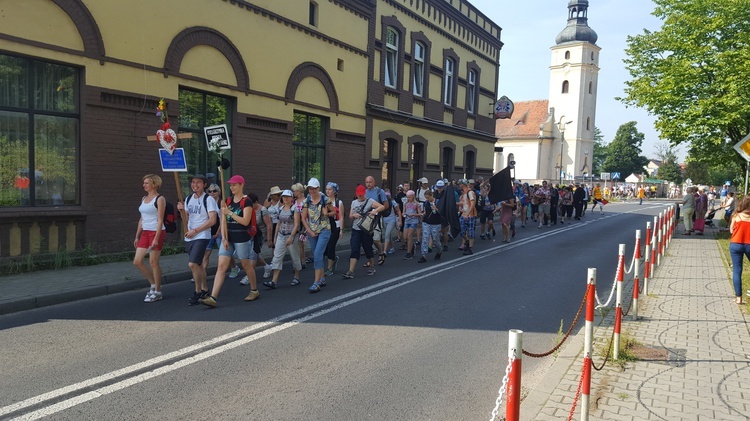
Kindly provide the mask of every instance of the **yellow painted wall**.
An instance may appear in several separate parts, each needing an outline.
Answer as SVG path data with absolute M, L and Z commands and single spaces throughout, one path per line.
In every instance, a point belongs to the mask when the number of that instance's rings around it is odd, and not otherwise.
M 0 32 L 31 40 L 52 44 L 80 51 L 84 50 L 83 43 L 73 22 L 65 12 L 49 0 L 6 0 L 0 3 Z
M 111 0 L 84 0 L 101 31 L 107 56 L 136 64 L 128 66 L 106 61 L 103 66 L 96 60 L 22 44 L 3 42 L 3 49 L 85 67 L 85 80 L 88 85 L 129 92 L 176 99 L 181 85 L 235 98 L 239 112 L 287 120 L 291 120 L 296 105 L 283 103 L 288 81 L 294 69 L 304 62 L 313 62 L 323 67 L 334 83 L 341 112 L 361 115 L 363 119 L 338 117 L 330 121 L 333 129 L 363 133 L 366 95 L 368 61 L 366 57 L 227 2 L 200 0 L 130 0 L 126 2 Z M 194 26 L 212 27 L 228 38 L 242 55 L 249 75 L 250 89 L 277 97 L 269 98 L 181 78 L 173 74 L 166 79 L 161 72 L 154 72 L 137 66 L 145 65 L 159 68 L 163 66 L 167 50 L 174 37 L 185 29 Z M 82 51 L 83 43 L 72 20 L 50 0 L 12 0 L 13 6 L 0 12 L 0 31 L 13 35 Z M 319 1 L 319 16 L 324 17 L 316 29 L 363 51 L 367 51 L 367 21 L 328 1 Z M 220 51 L 208 46 L 195 46 L 185 56 L 178 72 L 230 85 L 236 85 L 236 77 L 228 61 Z M 305 0 L 259 1 L 252 2 L 299 23 L 306 28 L 309 2 Z M 321 95 L 322 88 L 307 88 L 321 83 L 311 79 L 303 81 L 297 93 L 299 100 L 328 107 L 328 95 Z M 344 62 L 343 72 L 337 69 L 339 58 Z M 316 109 L 310 109 L 318 115 L 328 114 Z M 39 22 L 45 22 L 41 29 L 37 29 Z

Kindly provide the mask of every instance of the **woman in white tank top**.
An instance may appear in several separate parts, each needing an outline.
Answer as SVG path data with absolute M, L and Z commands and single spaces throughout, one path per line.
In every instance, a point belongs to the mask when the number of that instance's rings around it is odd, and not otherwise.
M 162 299 L 161 285 L 162 273 L 159 261 L 166 234 L 163 222 L 163 217 L 166 205 L 165 197 L 159 195 L 158 190 L 163 182 L 158 175 L 149 174 L 143 177 L 143 187 L 146 193 L 139 208 L 141 217 L 138 223 L 134 244 L 136 251 L 133 263 L 148 281 L 150 285 L 149 291 L 144 298 L 144 302 L 154 302 Z M 149 254 L 149 265 L 144 264 L 145 254 Z

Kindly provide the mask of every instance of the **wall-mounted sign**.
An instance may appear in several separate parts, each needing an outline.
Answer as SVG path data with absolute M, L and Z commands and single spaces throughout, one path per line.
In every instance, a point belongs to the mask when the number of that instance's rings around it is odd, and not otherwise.
M 502 96 L 495 104 L 494 110 L 495 118 L 498 119 L 508 119 L 512 116 L 514 109 L 514 105 L 512 101 L 506 96 Z
M 204 133 L 209 151 L 223 150 L 227 150 L 231 149 L 227 126 L 225 125 L 218 125 L 216 126 L 204 127 Z

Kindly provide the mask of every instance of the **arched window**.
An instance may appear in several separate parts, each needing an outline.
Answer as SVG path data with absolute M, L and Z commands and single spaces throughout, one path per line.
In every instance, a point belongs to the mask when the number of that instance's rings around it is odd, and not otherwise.
M 385 73 L 385 85 L 392 88 L 396 88 L 397 84 L 398 64 L 398 56 L 399 34 L 394 27 L 388 27 L 386 37 L 386 50 Z
M 562 85 L 562 93 L 565 94 L 569 92 L 569 82 L 566 80 L 565 80 Z
M 589 83 L 588 89 L 588 93 L 591 94 L 593 93 L 593 83 L 591 80 Z
M 566 51 L 564 55 L 565 59 L 568 60 L 570 59 L 570 51 Z
M 590 125 L 591 121 L 590 117 L 587 117 L 586 125 L 586 129 L 588 130 L 592 130 L 591 129 Z
M 454 80 L 455 62 L 450 58 L 445 58 L 444 79 L 444 104 L 451 106 L 453 105 L 453 92 Z
M 592 50 L 591 55 L 591 59 L 593 62 L 595 58 L 595 54 Z
M 426 50 L 424 45 L 417 41 L 414 45 L 413 57 L 414 59 L 413 94 L 419 96 L 424 96 L 425 67 L 425 54 Z
M 309 24 L 313 26 L 318 26 L 318 5 L 315 1 L 310 1 L 309 8 Z
M 515 165 L 515 160 L 513 152 L 508 155 L 507 162 L 507 166 Z

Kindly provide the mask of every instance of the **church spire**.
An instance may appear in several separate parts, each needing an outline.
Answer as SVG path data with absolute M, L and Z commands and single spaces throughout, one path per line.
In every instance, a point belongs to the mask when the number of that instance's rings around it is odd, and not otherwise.
M 556 36 L 556 44 L 558 45 L 569 42 L 588 42 L 595 45 L 598 37 L 595 31 L 588 26 L 587 10 L 589 4 L 589 0 L 570 0 L 568 4 L 568 13 L 567 26 Z

